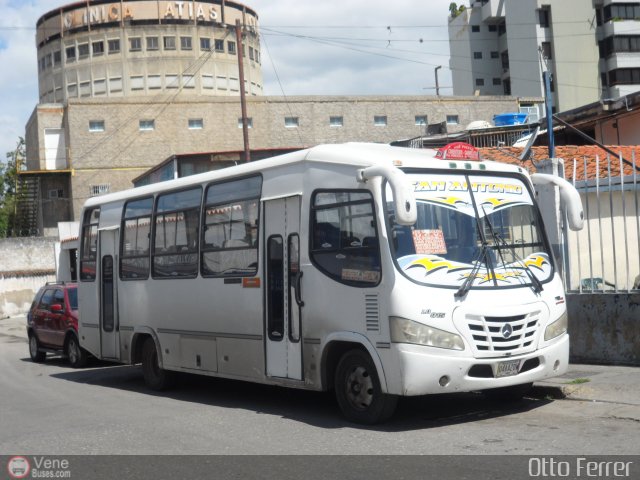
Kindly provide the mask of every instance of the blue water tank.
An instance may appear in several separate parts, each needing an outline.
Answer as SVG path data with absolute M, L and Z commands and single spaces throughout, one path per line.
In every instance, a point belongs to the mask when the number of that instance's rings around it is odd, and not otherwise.
M 525 123 L 528 115 L 527 113 L 504 113 L 498 114 L 493 117 L 495 126 L 500 126 L 519 125 Z

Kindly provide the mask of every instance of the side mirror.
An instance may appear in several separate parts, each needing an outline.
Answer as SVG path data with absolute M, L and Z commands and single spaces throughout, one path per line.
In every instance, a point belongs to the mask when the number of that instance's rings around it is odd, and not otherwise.
M 64 311 L 64 307 L 60 304 L 52 304 L 50 307 L 50 311 L 53 313 L 61 313 Z
M 417 211 L 415 195 L 410 185 L 404 172 L 395 167 L 379 165 L 381 166 L 371 166 L 357 171 L 357 180 L 363 183 L 372 178 L 377 177 L 384 177 L 389 183 L 393 193 L 395 205 L 396 218 L 396 222 L 401 225 L 409 226 L 415 224 L 417 220 Z
M 553 185 L 558 187 L 563 208 L 568 220 L 569 228 L 575 231 L 582 230 L 584 223 L 584 214 L 581 199 L 579 194 L 573 185 L 564 179 L 553 175 L 537 173 L 531 175 L 531 180 L 534 185 Z

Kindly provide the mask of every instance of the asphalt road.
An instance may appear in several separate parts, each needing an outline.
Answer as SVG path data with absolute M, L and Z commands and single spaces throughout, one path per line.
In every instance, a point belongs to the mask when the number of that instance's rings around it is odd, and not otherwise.
M 490 402 L 477 393 L 402 399 L 397 414 L 385 425 L 365 428 L 343 421 L 332 395 L 195 376 L 184 376 L 175 390 L 159 395 L 144 386 L 140 367 L 120 366 L 92 361 L 87 369 L 72 370 L 63 359 L 49 357 L 45 364 L 30 362 L 26 339 L 0 335 L 0 454 L 60 455 L 107 454 L 228 454 L 389 455 L 408 454 L 611 455 L 637 454 L 640 431 L 637 419 L 624 418 L 616 413 L 620 406 L 614 403 L 551 399 L 545 391 L 533 391 L 538 396 L 510 406 Z

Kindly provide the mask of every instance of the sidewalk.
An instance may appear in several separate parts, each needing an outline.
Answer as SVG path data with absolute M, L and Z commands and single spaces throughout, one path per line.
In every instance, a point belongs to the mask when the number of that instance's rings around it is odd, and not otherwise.
M 552 398 L 611 403 L 622 406 L 618 414 L 635 420 L 640 421 L 640 367 L 611 366 L 576 364 L 571 364 L 567 373 L 562 376 L 536 382 L 533 393 L 535 397 L 542 398 L 548 396 Z M 17 316 L 8 318 L 0 319 L 0 336 L 10 336 L 22 338 L 27 341 L 26 324 L 26 316 Z

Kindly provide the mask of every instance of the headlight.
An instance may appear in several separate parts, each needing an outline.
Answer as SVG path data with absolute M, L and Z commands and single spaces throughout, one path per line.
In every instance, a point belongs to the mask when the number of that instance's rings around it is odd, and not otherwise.
M 464 350 L 464 343 L 462 339 L 459 335 L 445 331 L 400 317 L 390 317 L 390 321 L 391 341 L 398 343 L 407 343 L 457 350 Z
M 568 319 L 566 310 L 559 318 L 552 323 L 547 326 L 545 331 L 544 340 L 548 341 L 561 335 L 567 332 L 568 324 Z

